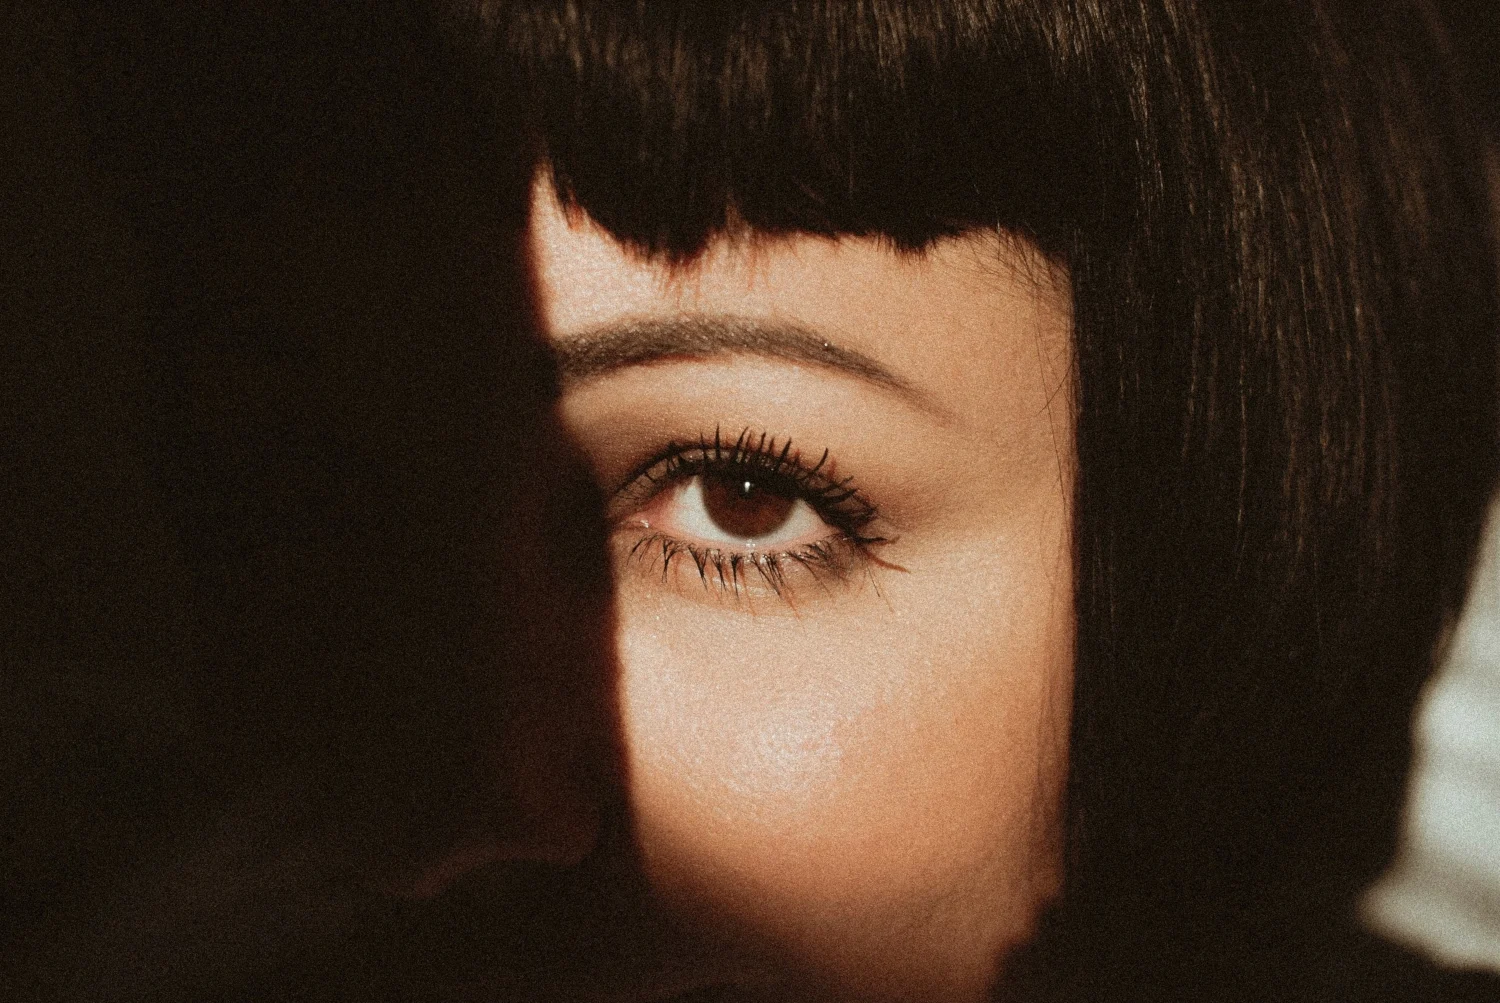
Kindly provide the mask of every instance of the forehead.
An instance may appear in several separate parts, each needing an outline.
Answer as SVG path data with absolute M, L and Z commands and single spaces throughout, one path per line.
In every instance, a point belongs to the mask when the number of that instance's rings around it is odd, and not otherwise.
M 636 253 L 578 211 L 565 211 L 544 179 L 534 185 L 528 243 L 542 335 L 558 345 L 619 324 L 694 317 L 792 324 L 876 361 L 956 416 L 1037 413 L 1068 379 L 1071 351 L 1071 306 L 1066 272 L 1020 241 L 987 231 L 940 240 L 921 252 L 899 251 L 876 238 L 754 234 L 719 238 L 688 264 L 674 265 Z

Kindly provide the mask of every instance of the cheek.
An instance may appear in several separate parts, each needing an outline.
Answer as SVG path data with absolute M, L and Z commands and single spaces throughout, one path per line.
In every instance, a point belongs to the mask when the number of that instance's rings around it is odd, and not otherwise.
M 1072 645 L 1070 605 L 1048 589 L 1008 589 L 995 568 L 956 568 L 948 564 L 942 603 L 927 602 L 920 581 L 883 584 L 884 598 L 866 595 L 859 615 L 751 615 L 669 599 L 621 604 L 622 715 L 636 828 L 648 874 L 659 892 L 683 910 L 732 928 L 846 980 L 859 972 L 885 986 L 925 984 L 940 974 L 946 993 L 985 982 L 998 949 L 1025 936 L 1037 907 L 1056 884 L 1052 816 L 1063 772 Z M 989 581 L 991 587 L 954 600 L 953 581 Z

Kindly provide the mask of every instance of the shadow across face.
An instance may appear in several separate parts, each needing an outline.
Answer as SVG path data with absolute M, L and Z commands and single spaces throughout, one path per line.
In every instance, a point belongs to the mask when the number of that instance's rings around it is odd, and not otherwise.
M 287 4 L 229 16 L 143 4 L 126 11 L 83 3 L 58 8 L 17 39 L 38 68 L 12 130 L 36 156 L 5 165 L 21 189 L 52 192 L 15 223 L 19 245 L 39 248 L 5 361 L 28 391 L 29 423 L 9 439 L 25 473 L 13 481 L 27 530 L 7 545 L 8 855 L 0 984 L 10 999 L 663 999 L 725 977 L 730 952 L 664 917 L 639 874 L 621 764 L 610 565 L 595 485 L 558 424 L 554 363 L 537 334 L 522 247 L 533 168 L 493 61 L 460 26 L 417 7 L 377 12 Z
M 432 12 L 358 13 L 298 6 L 225 17 L 145 5 L 125 13 L 82 3 L 55 12 L 17 40 L 42 68 L 15 123 L 37 133 L 36 156 L 6 169 L 55 193 L 14 225 L 54 266 L 32 269 L 6 367 L 35 389 L 31 427 L 11 439 L 29 477 L 17 482 L 36 546 L 8 548 L 6 652 L 18 714 L 4 775 L 15 800 L 4 982 L 29 998 L 261 998 L 318 989 L 340 999 L 563 991 L 593 977 L 597 937 L 636 914 L 615 739 L 608 564 L 593 484 L 556 426 L 553 363 L 534 335 L 519 256 L 531 169 L 492 68 Z M 94 301 L 64 326 L 49 318 L 82 295 Z

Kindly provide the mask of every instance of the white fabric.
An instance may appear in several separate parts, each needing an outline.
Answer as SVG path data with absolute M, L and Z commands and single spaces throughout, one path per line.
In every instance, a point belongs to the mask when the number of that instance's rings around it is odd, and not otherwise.
M 1426 691 L 1416 720 L 1414 770 L 1401 848 L 1390 872 L 1367 894 L 1363 906 L 1365 923 L 1378 933 L 1419 950 L 1450 966 L 1500 971 L 1500 505 L 1493 504 L 1472 590 L 1442 667 Z

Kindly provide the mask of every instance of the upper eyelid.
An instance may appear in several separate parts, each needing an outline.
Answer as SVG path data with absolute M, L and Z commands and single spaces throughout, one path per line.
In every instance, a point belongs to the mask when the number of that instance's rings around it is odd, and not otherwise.
M 609 495 L 612 501 L 645 479 L 656 485 L 659 479 L 651 476 L 651 472 L 664 464 L 682 461 L 700 465 L 700 470 L 720 464 L 739 464 L 749 468 L 758 468 L 773 475 L 786 478 L 814 494 L 827 491 L 838 492 L 835 507 L 853 498 L 860 508 L 859 517 L 874 516 L 878 510 L 855 485 L 852 477 L 830 476 L 830 452 L 824 448 L 815 463 L 805 463 L 801 451 L 791 449 L 791 440 L 778 441 L 765 432 L 755 438 L 747 427 L 735 440 L 727 443 L 716 434 L 713 443 L 702 438 L 696 443 L 675 442 L 636 466 Z M 682 459 L 695 453 L 702 454 L 695 461 Z M 828 504 L 829 497 L 808 499 Z M 709 458 L 709 450 L 727 455 Z M 744 445 L 753 441 L 753 446 Z
M 895 542 L 899 537 L 877 507 L 856 489 L 850 488 L 849 493 L 833 505 L 799 490 L 798 497 L 811 506 L 833 535 L 858 547 Z M 655 487 L 648 493 L 630 500 L 626 506 L 617 508 L 618 492 L 608 503 L 607 520 L 615 530 L 630 525 L 632 519 L 641 509 L 675 484 L 683 484 L 686 478 L 676 478 Z M 828 480 L 834 486 L 851 484 L 849 479 Z M 855 507 L 852 511 L 839 508 L 853 498 Z M 637 477 L 620 489 L 621 493 L 632 484 L 639 482 Z

